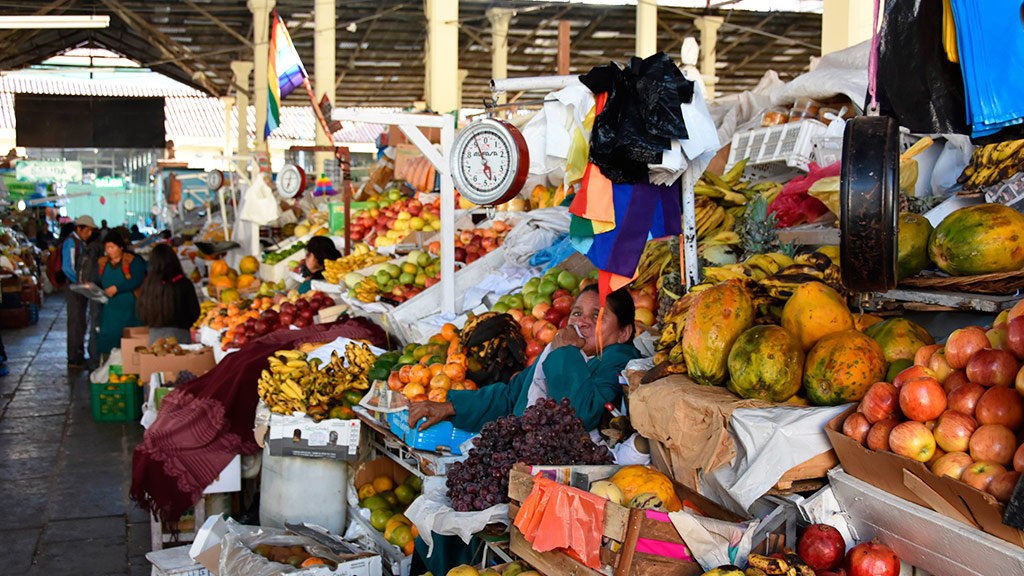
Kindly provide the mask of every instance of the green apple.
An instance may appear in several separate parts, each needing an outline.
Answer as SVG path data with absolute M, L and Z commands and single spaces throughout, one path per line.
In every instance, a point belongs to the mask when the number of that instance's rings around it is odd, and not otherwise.
M 421 267 L 425 268 L 431 264 L 433 259 L 429 253 L 425 252 L 421 252 L 416 261 L 417 265 Z
M 414 264 L 417 264 L 419 256 L 424 253 L 420 250 L 413 250 L 406 255 L 406 262 Z
M 388 272 L 386 268 L 382 268 L 375 273 L 375 279 L 378 285 L 383 288 L 391 279 L 391 276 Z
M 427 276 L 425 273 L 421 272 L 416 275 L 413 282 L 416 286 L 420 287 L 424 287 L 426 282 Z
M 500 314 L 505 313 L 510 309 L 508 305 L 504 303 L 497 303 L 492 307 L 491 311 L 496 312 Z
M 556 291 L 559 289 L 559 285 L 556 281 L 548 279 L 544 279 L 540 284 L 538 288 L 538 292 L 544 296 L 549 297 Z
M 525 285 L 523 290 L 524 292 L 529 291 L 535 291 L 539 285 L 541 281 L 541 277 L 534 277 L 527 281 Z
M 397 265 L 392 263 L 384 264 L 383 270 L 392 278 L 396 278 L 402 273 L 402 269 Z
M 524 305 L 524 300 L 523 295 L 519 294 L 513 294 L 508 296 L 506 302 L 510 308 L 517 308 L 522 309 Z
M 413 273 L 407 272 L 403 272 L 398 279 L 398 284 L 410 284 L 414 283 L 416 275 Z
M 557 282 L 558 286 L 566 290 L 572 291 L 576 289 L 580 282 L 579 278 L 571 272 L 567 271 L 563 271 L 558 274 L 556 282 Z

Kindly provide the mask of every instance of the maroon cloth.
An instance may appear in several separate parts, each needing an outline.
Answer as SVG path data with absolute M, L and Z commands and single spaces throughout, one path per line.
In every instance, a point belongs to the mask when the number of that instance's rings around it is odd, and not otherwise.
M 257 384 L 261 371 L 269 368 L 268 357 L 277 350 L 295 348 L 305 342 L 328 342 L 340 337 L 364 339 L 381 348 L 386 347 L 384 331 L 364 319 L 348 318 L 329 325 L 316 325 L 300 330 L 282 330 L 257 339 L 240 350 L 225 357 L 222 362 L 204 375 L 177 388 L 166 396 L 162 403 L 159 417 L 147 431 L 142 442 L 134 450 L 130 497 L 165 522 L 175 521 L 198 501 L 204 490 L 237 454 L 250 454 L 260 450 L 253 435 L 254 415 L 258 401 Z

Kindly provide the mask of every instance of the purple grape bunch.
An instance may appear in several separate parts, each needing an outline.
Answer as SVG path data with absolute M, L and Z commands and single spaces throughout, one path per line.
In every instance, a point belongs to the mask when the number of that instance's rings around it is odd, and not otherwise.
M 522 417 L 508 416 L 489 423 L 483 427 L 466 459 L 453 465 L 447 477 L 448 495 L 456 511 L 476 511 L 509 501 L 507 494 L 509 473 L 515 463 L 519 462 L 531 465 L 610 464 L 615 460 L 606 446 L 595 444 L 566 398 L 559 402 L 548 398 L 539 400 L 534 406 L 527 408 Z

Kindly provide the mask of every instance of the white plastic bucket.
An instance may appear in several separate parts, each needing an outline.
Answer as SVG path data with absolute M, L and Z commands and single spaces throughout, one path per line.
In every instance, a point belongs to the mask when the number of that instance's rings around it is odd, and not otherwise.
M 347 525 L 347 506 L 346 493 L 348 481 L 348 465 L 342 461 L 296 457 L 270 456 L 269 443 L 264 448 L 263 455 L 260 506 L 260 525 L 283 528 L 286 522 L 293 523 L 307 522 L 324 527 L 334 534 L 343 534 Z

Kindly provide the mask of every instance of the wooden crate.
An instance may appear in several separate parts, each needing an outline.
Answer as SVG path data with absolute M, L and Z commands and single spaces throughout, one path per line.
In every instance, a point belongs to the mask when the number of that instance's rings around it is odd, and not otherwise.
M 785 491 L 793 487 L 794 483 L 808 480 L 825 479 L 829 470 L 838 465 L 839 461 L 834 450 L 829 450 L 802 463 L 788 470 L 779 480 L 775 486 L 776 489 Z
M 640 538 L 680 545 L 685 544 L 671 523 L 648 518 L 646 511 L 631 509 L 609 502 L 604 508 L 604 524 L 602 536 L 607 539 L 600 552 L 602 564 L 612 567 L 613 576 L 697 576 L 705 572 L 697 562 L 659 556 L 636 550 Z M 602 572 L 591 569 L 561 551 L 537 552 L 516 527 L 511 526 L 511 552 L 547 576 L 602 576 Z M 509 488 L 509 515 L 513 521 L 523 501 L 529 496 L 534 484 L 527 465 L 517 464 L 510 473 Z M 694 504 L 710 517 L 736 522 L 742 519 L 702 496 L 677 483 L 676 490 L 679 497 Z

